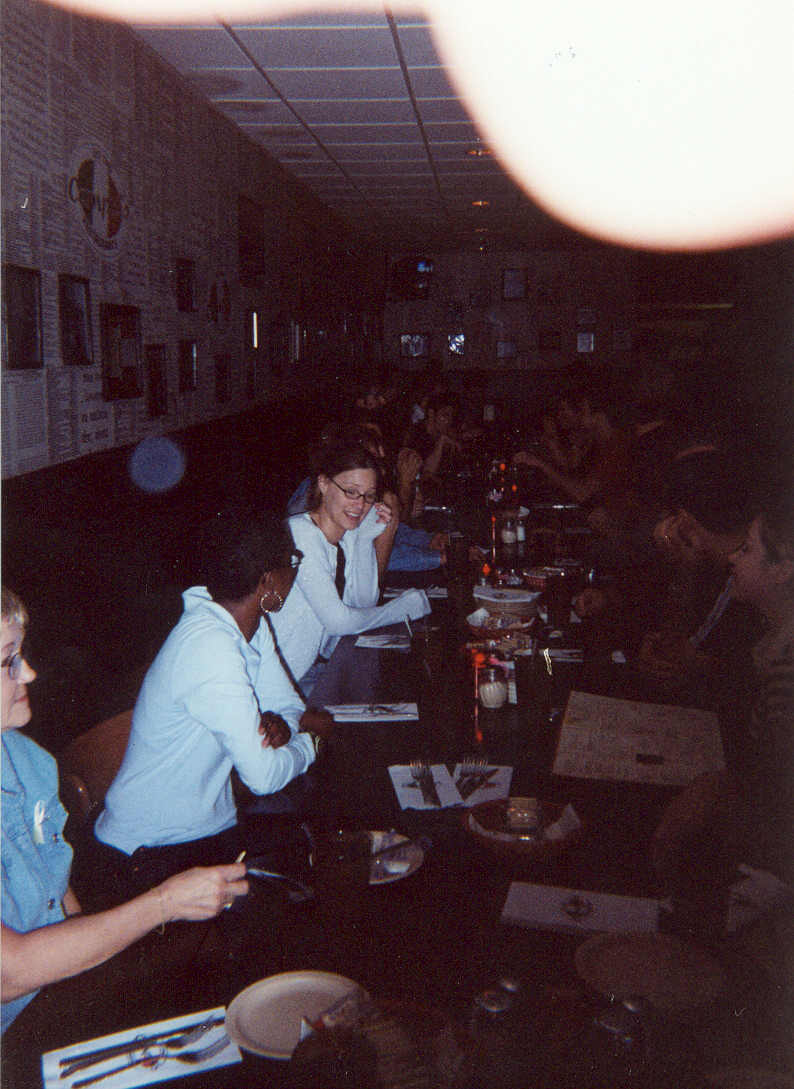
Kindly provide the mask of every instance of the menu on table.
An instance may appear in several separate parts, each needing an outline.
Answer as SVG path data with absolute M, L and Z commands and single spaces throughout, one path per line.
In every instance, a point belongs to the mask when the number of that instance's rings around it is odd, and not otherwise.
M 699 709 L 626 700 L 573 691 L 570 695 L 563 720 L 553 770 L 554 774 L 578 778 L 639 782 L 660 785 L 685 786 L 703 772 L 722 770 L 725 765 L 717 714 Z

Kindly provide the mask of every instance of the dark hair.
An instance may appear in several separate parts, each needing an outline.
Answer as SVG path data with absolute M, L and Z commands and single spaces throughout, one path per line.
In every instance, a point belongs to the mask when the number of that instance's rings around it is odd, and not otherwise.
M 311 511 L 316 510 L 320 505 L 322 497 L 318 485 L 318 480 L 321 475 L 331 479 L 343 472 L 359 469 L 366 469 L 374 471 L 376 475 L 376 489 L 380 483 L 380 470 L 378 461 L 360 440 L 346 443 L 326 444 L 318 448 L 314 455 L 310 487 L 307 499 L 307 509 Z
M 199 547 L 199 576 L 214 600 L 237 602 L 252 593 L 265 573 L 285 565 L 292 550 L 291 538 L 283 522 L 276 515 L 263 514 L 241 506 L 232 506 L 218 511 L 202 528 Z
M 672 508 L 680 507 L 688 512 L 712 533 L 727 534 L 746 529 L 756 513 L 757 506 L 747 466 L 719 450 L 703 450 L 674 462 L 669 470 L 668 489 L 668 505 Z

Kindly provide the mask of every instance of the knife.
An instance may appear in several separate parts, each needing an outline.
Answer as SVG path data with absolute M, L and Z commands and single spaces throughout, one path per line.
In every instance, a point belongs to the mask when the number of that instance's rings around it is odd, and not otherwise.
M 62 1070 L 61 1077 L 68 1076 L 84 1067 L 114 1056 L 141 1049 L 153 1044 L 162 1043 L 173 1037 L 201 1028 L 209 1029 L 225 1023 L 225 1015 L 185 1025 L 180 1025 L 143 1037 L 135 1037 L 125 1042 L 65 1057 L 60 1060 L 59 1066 L 71 1068 Z
M 435 807 L 441 807 L 440 800 L 432 773 L 430 771 L 426 774 L 419 777 L 418 782 L 423 799 L 426 804 Z
M 469 798 L 475 792 L 487 784 L 488 780 L 492 778 L 499 770 L 498 766 L 494 768 L 467 776 L 458 782 L 458 789 L 461 796 L 464 800 Z

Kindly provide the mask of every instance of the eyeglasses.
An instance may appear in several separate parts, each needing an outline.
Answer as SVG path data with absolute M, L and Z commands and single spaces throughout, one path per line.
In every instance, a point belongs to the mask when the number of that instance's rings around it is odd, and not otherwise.
M 17 651 L 0 662 L 0 668 L 7 668 L 10 679 L 14 681 L 18 679 L 21 673 L 24 660 L 21 651 Z
M 362 493 L 355 489 L 349 488 L 344 488 L 331 478 L 331 482 L 350 500 L 357 500 L 362 499 L 366 505 L 371 505 L 377 500 L 377 493 L 373 491 Z

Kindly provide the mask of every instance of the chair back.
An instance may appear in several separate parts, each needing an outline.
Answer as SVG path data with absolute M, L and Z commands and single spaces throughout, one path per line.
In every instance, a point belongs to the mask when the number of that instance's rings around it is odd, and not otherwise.
M 119 769 L 125 753 L 131 728 L 132 709 L 128 709 L 101 722 L 77 737 L 62 750 L 58 758 L 60 774 L 60 797 L 73 820 L 83 824 L 101 808 L 107 791 Z

